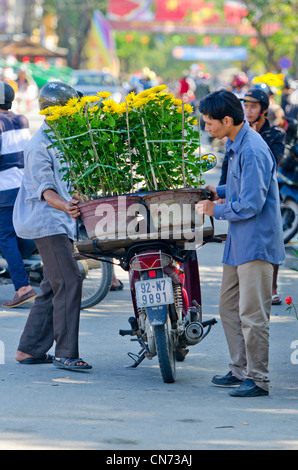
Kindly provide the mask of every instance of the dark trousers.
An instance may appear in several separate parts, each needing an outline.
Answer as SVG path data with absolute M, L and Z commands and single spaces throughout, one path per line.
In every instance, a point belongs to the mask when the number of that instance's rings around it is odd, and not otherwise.
M 62 357 L 79 358 L 78 336 L 82 288 L 82 280 L 77 263 L 73 258 L 73 245 L 65 233 L 34 240 L 44 263 L 44 278 L 40 286 L 41 294 L 37 297 L 31 310 L 21 338 L 18 350 L 36 357 L 42 357 L 52 346 L 56 342 L 55 357 Z
M 13 211 L 13 207 L 0 207 L 0 251 L 3 257 L 7 262 L 8 266 L 8 270 L 15 289 L 17 291 L 22 287 L 30 285 L 29 278 L 24 266 L 23 257 L 32 254 L 35 245 L 32 240 L 22 240 L 18 238 L 14 230 L 12 217 Z

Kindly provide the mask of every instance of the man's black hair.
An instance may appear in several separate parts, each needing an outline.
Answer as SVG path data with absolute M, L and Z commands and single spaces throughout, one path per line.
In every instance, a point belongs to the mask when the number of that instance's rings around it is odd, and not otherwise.
M 8 103 L 6 104 L 2 104 L 0 105 L 0 109 L 7 111 L 11 109 L 12 107 L 12 103 Z
M 202 114 L 207 115 L 214 119 L 222 121 L 226 115 L 232 118 L 236 126 L 241 124 L 244 120 L 244 113 L 242 105 L 240 101 L 235 94 L 225 89 L 222 89 L 211 93 L 201 100 L 199 106 L 199 110 Z

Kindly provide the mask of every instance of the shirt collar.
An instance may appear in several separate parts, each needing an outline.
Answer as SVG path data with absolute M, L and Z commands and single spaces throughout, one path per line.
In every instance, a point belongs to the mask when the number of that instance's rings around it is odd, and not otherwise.
M 233 141 L 230 139 L 227 140 L 226 147 L 227 152 L 233 151 L 232 152 L 236 153 L 239 151 L 243 137 L 247 133 L 250 128 L 249 122 L 245 121 L 244 124 L 238 133 L 234 141 Z

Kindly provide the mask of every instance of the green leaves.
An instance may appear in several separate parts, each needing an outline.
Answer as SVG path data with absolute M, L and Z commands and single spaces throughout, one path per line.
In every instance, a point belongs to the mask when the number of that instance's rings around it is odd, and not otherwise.
M 196 153 L 200 145 L 200 133 L 190 105 L 186 105 L 169 93 L 160 93 L 167 87 L 159 86 L 137 95 L 129 94 L 125 103 L 117 104 L 110 99 L 103 101 L 103 106 L 93 105 L 87 102 L 87 97 L 82 97 L 85 104 L 77 103 L 75 113 L 71 104 L 66 105 L 59 115 L 50 123 L 54 132 L 53 143 L 60 151 L 60 159 L 64 169 L 68 168 L 66 178 L 73 184 L 74 190 L 90 199 L 104 195 L 108 196 L 131 193 L 144 186 L 150 191 L 184 187 L 197 187 L 201 185 L 202 162 L 198 164 Z

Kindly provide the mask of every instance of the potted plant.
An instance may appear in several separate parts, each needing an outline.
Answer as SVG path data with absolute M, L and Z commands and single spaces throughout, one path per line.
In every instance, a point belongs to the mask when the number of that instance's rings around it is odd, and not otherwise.
M 95 217 L 98 222 L 100 204 L 119 205 L 119 198 L 124 196 L 128 206 L 145 200 L 146 204 L 151 205 L 149 196 L 143 199 L 137 192 L 142 187 L 148 192 L 159 193 L 165 198 L 165 192 L 171 191 L 170 200 L 181 200 L 181 190 L 187 193 L 187 203 L 192 196 L 197 203 L 202 197 L 202 172 L 210 162 L 194 154 L 200 146 L 200 136 L 199 127 L 191 106 L 176 99 L 173 94 L 165 92 L 166 85 L 161 85 L 137 94 L 130 93 L 122 103 L 118 104 L 110 98 L 110 93 L 100 92 L 95 96 L 84 96 L 80 98 L 71 99 L 65 106 L 51 107 L 41 112 L 45 116 L 50 127 L 52 145 L 58 148 L 66 180 L 70 182 L 82 201 L 80 208 L 90 239 L 96 235 L 94 228 L 89 230 L 87 215 Z

